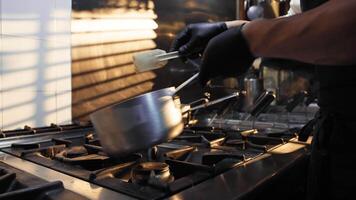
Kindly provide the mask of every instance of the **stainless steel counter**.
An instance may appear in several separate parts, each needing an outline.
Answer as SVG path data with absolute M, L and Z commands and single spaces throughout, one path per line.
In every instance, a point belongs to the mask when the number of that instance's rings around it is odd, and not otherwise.
M 271 180 L 279 176 L 279 174 L 284 172 L 297 163 L 305 161 L 308 156 L 308 149 L 306 144 L 296 143 L 289 143 L 275 149 L 271 152 L 260 157 L 258 161 L 252 162 L 233 170 L 231 170 L 212 179 L 206 181 L 196 186 L 181 192 L 169 198 L 170 200 L 187 199 L 241 199 L 246 198 L 247 195 L 257 195 L 252 193 L 256 193 Z

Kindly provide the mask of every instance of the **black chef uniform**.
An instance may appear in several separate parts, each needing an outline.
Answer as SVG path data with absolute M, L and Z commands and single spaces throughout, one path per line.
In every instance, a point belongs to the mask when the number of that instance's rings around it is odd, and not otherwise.
M 313 200 L 322 199 L 356 199 L 356 147 L 355 143 L 356 135 L 356 116 L 354 115 L 356 110 L 356 99 L 353 93 L 356 89 L 356 66 L 316 66 L 316 75 L 320 83 L 318 102 L 320 110 L 316 118 L 316 122 L 308 178 L 307 199 Z M 311 9 L 327 1 L 328 0 L 301 0 L 301 6 L 303 11 Z

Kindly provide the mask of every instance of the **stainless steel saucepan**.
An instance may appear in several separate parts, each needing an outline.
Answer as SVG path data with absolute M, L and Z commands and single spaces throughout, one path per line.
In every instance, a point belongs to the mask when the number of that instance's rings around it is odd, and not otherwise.
M 182 111 L 180 105 L 175 102 L 173 95 L 182 88 L 188 84 L 198 76 L 196 73 L 195 75 L 176 88 L 172 87 L 151 92 L 138 96 L 117 104 L 112 105 L 95 112 L 90 115 L 91 120 L 98 135 L 105 152 L 111 156 L 118 157 L 124 156 L 134 152 L 146 149 L 155 145 L 172 139 L 179 135 L 183 129 Z M 219 103 L 230 98 L 237 97 L 240 93 L 234 93 L 225 97 L 190 108 L 189 111 L 195 110 Z

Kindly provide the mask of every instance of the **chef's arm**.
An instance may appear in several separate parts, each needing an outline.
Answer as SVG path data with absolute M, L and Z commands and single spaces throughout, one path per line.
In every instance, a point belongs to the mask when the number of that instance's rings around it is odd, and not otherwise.
M 248 23 L 244 26 L 243 33 L 249 45 L 250 49 L 255 56 L 262 57 L 291 59 L 309 63 L 324 65 L 345 65 L 356 64 L 356 0 L 331 0 L 322 5 L 305 13 L 283 18 L 273 19 L 258 20 Z M 237 24 L 233 22 L 227 22 L 228 27 L 232 27 Z

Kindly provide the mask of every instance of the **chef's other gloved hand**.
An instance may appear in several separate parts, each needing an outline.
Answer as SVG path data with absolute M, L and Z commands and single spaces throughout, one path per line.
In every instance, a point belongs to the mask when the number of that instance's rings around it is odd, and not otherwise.
M 178 34 L 172 45 L 171 51 L 179 51 L 179 55 L 185 56 L 189 58 L 195 58 L 198 54 L 203 52 L 210 39 L 219 34 L 227 30 L 227 25 L 223 22 L 217 22 L 215 23 L 203 23 L 191 24 L 186 27 L 183 31 Z
M 225 77 L 239 76 L 240 75 L 247 71 L 247 70 L 252 64 L 255 58 L 251 52 L 248 45 L 246 40 L 243 35 L 242 30 L 243 25 L 228 30 L 218 35 L 210 40 L 203 54 L 202 62 L 199 77 L 200 82 L 204 87 L 208 81 L 212 78 L 220 76 Z

